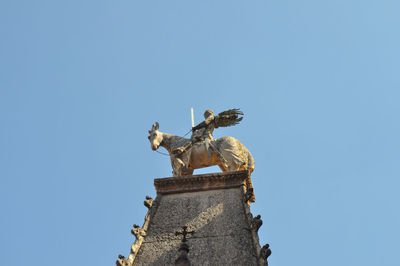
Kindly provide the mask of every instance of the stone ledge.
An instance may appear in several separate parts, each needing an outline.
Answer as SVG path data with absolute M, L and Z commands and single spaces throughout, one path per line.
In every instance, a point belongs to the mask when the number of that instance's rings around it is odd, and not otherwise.
M 163 178 L 158 178 L 154 180 L 154 185 L 158 194 L 169 194 L 190 192 L 223 189 L 235 188 L 246 185 L 246 180 L 250 178 L 249 171 L 245 170 L 243 171 L 239 171 L 215 173 L 195 175 L 177 177 Z

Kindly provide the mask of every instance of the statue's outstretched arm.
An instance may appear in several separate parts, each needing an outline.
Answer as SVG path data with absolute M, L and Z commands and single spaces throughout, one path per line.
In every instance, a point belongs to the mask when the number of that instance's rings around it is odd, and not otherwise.
M 205 121 L 204 121 L 192 128 L 193 133 L 194 131 L 202 128 L 207 126 L 214 121 L 215 117 L 213 115 L 208 117 L 207 117 Z
M 196 131 L 197 130 L 207 126 L 209 124 L 206 124 L 206 121 L 204 121 L 194 127 L 192 127 L 192 132 Z

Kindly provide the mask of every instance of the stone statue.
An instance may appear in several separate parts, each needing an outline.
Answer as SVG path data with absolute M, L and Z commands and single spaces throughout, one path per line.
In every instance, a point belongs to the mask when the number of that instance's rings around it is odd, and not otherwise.
M 148 139 L 150 140 L 151 148 L 156 151 L 161 145 L 167 150 L 170 156 L 174 176 L 192 175 L 195 169 L 218 165 L 223 172 L 232 171 L 247 170 L 251 173 L 254 169 L 255 164 L 252 155 L 244 145 L 236 139 L 232 137 L 224 137 L 213 140 L 212 133 L 214 128 L 230 126 L 238 124 L 243 118 L 238 116 L 244 114 L 238 109 L 233 109 L 214 115 L 213 110 L 207 110 L 204 115 L 205 119 L 202 123 L 192 128 L 193 136 L 189 139 L 159 131 L 159 124 L 157 121 L 149 131 Z M 251 180 L 246 188 L 252 188 Z
M 149 210 L 152 206 L 154 201 L 152 197 L 148 196 L 144 197 L 146 198 L 144 202 L 144 204 Z
M 209 157 L 211 157 L 211 150 L 215 152 L 218 157 L 227 169 L 228 165 L 223 156 L 215 146 L 212 135 L 214 128 L 231 126 L 237 124 L 241 121 L 243 117 L 238 116 L 244 114 L 238 109 L 232 109 L 222 112 L 215 116 L 213 111 L 209 109 L 205 111 L 204 116 L 205 120 L 203 122 L 192 128 L 192 135 L 191 140 L 188 144 L 173 151 L 173 153 L 177 154 L 181 154 L 195 143 L 204 142 Z M 177 156 L 180 160 L 179 156 Z

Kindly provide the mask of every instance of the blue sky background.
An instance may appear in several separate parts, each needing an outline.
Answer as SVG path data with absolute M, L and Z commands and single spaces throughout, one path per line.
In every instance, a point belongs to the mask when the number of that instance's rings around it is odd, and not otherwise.
M 152 151 L 146 137 L 152 123 L 159 121 L 161 131 L 182 135 L 190 129 L 190 107 L 194 106 L 196 123 L 201 121 L 203 110 L 211 108 L 218 112 L 235 107 L 241 108 L 246 115 L 239 126 L 215 130 L 215 137 L 234 136 L 248 147 L 257 162 L 253 177 L 257 199 L 251 208 L 254 215 L 261 214 L 264 222 L 259 232 L 261 244 L 271 243 L 270 265 L 347 266 L 400 266 L 398 249 L 400 234 L 399 190 L 400 164 L 399 88 L 400 84 L 400 2 L 395 0 L 279 1 L 266 0 L 244 1 L 108 1 L 2 0 L 0 4 L 0 231 L 0 265 L 113 265 L 119 253 L 127 256 L 134 237 L 129 233 L 133 223 L 142 224 L 146 209 L 142 203 L 146 194 L 155 197 L 153 178 L 171 176 L 169 158 Z M 218 169 L 210 168 L 194 173 L 211 172 Z

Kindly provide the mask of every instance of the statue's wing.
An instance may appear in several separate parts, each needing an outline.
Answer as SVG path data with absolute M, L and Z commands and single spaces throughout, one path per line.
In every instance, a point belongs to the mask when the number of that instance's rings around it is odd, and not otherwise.
M 222 127 L 226 127 L 235 125 L 239 123 L 243 118 L 244 117 L 239 117 L 240 115 L 244 115 L 242 111 L 239 110 L 241 109 L 235 108 L 237 109 L 232 109 L 219 113 L 218 116 L 215 117 L 215 128 Z

